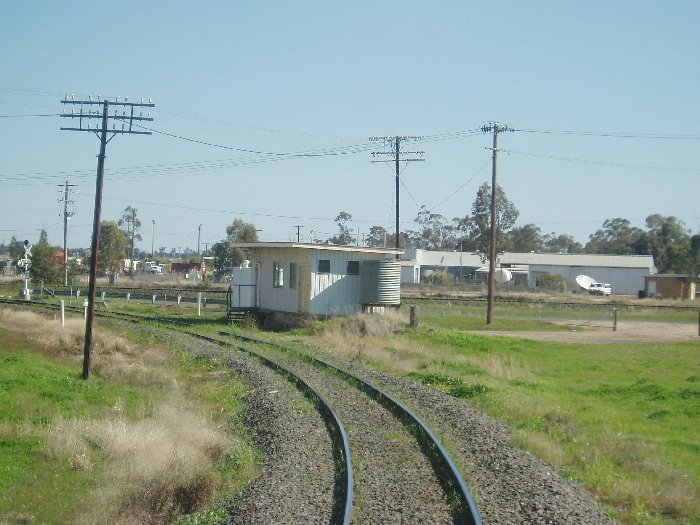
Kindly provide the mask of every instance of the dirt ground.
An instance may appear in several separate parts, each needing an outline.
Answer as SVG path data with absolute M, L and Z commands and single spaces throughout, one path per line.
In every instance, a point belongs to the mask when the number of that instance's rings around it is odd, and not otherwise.
M 485 335 L 499 335 L 529 339 L 560 342 L 593 343 L 619 343 L 661 341 L 695 341 L 700 349 L 700 340 L 698 324 L 692 323 L 676 323 L 629 321 L 618 322 L 617 329 L 612 331 L 612 321 L 594 321 L 586 322 L 579 320 L 562 321 L 558 323 L 570 327 L 571 331 L 551 332 L 508 332 L 486 331 L 477 333 Z

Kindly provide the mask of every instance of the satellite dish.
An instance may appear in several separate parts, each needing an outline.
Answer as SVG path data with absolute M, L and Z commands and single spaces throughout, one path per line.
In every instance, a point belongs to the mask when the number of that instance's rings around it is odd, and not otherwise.
M 495 279 L 497 283 L 503 283 L 510 282 L 513 278 L 512 274 L 508 269 L 498 268 L 495 273 Z
M 586 275 L 580 275 L 575 278 L 578 285 L 585 290 L 588 291 L 591 285 L 597 281 L 591 277 Z

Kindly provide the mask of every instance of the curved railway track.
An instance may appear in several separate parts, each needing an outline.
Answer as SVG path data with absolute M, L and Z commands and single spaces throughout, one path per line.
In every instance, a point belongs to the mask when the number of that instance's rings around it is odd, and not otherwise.
M 116 312 L 95 312 L 100 316 L 137 323 L 152 322 L 173 324 L 179 327 L 177 331 L 218 346 L 242 352 L 283 376 L 309 399 L 321 415 L 332 443 L 333 461 L 336 469 L 331 520 L 332 524 L 367 523 L 416 523 L 481 525 L 481 520 L 472 496 L 456 466 L 436 436 L 420 418 L 399 401 L 362 378 L 329 363 L 281 346 L 254 339 L 236 335 L 237 343 L 203 335 L 186 328 L 187 322 Z M 1 303 L 55 310 L 60 307 L 48 303 L 0 300 Z M 82 313 L 81 307 L 66 307 L 66 311 Z M 234 334 L 220 333 L 229 339 Z M 351 451 L 358 460 L 353 463 Z

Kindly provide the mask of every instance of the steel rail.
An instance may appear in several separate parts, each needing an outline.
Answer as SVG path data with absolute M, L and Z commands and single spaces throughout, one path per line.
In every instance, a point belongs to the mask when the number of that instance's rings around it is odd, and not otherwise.
M 452 489 L 457 494 L 463 515 L 457 517 L 460 523 L 464 523 L 468 525 L 481 525 L 481 519 L 475 502 L 468 487 L 456 466 L 436 435 L 432 432 L 421 418 L 399 401 L 371 383 L 341 368 L 322 360 L 273 342 L 258 339 L 251 337 L 224 331 L 219 331 L 220 335 L 227 335 L 251 343 L 268 345 L 283 351 L 295 354 L 311 364 L 328 369 L 347 379 L 351 383 L 376 400 L 395 415 L 415 437 L 432 463 L 438 477 L 445 486 L 447 493 Z
M 334 486 L 334 505 L 331 517 L 332 524 L 350 525 L 352 516 L 352 507 L 354 491 L 354 483 L 352 461 L 348 436 L 342 422 L 322 396 L 307 383 L 297 375 L 270 359 L 249 349 L 239 346 L 235 349 L 256 359 L 291 383 L 314 404 L 325 424 L 333 446 L 333 458 L 336 471 L 336 479 L 341 481 Z M 101 317 L 112 318 L 137 323 L 149 321 L 188 327 L 189 323 L 164 318 L 145 316 L 123 312 L 110 312 L 100 311 L 95 314 Z M 60 309 L 60 305 L 35 301 L 29 301 L 0 298 L 0 304 L 41 308 L 54 311 Z M 229 348 L 235 346 L 225 341 L 187 330 L 178 330 L 181 332 L 201 340 Z M 64 306 L 68 311 L 81 313 L 83 308 L 75 306 Z
M 603 303 L 597 302 L 562 302 L 538 300 L 532 300 L 521 298 L 509 297 L 511 298 L 496 297 L 496 303 L 510 303 L 537 306 L 553 306 L 551 307 L 563 306 L 575 308 L 608 308 L 612 307 L 621 308 L 632 308 L 666 310 L 700 310 L 700 306 L 657 304 L 643 304 L 608 302 Z M 464 303 L 473 303 L 481 305 L 486 302 L 486 297 L 478 297 L 422 296 L 401 294 L 402 301 L 412 301 L 426 303 L 434 302 L 438 304 L 447 302 Z

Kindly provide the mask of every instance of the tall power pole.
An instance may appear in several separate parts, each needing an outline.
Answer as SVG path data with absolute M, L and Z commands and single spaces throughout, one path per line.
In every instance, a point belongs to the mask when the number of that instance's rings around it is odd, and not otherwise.
M 399 189 L 400 183 L 400 162 L 406 162 L 406 163 L 426 160 L 421 158 L 401 159 L 401 155 L 424 155 L 424 151 L 413 151 L 409 152 L 401 151 L 401 142 L 413 140 L 421 140 L 422 136 L 387 136 L 383 137 L 377 136 L 369 137 L 369 141 L 383 141 L 385 145 L 385 151 L 379 152 L 372 152 L 373 157 L 384 155 L 394 155 L 394 160 L 382 160 L 372 161 L 373 163 L 378 162 L 388 163 L 393 161 L 395 165 L 395 244 L 396 250 L 400 250 L 400 193 Z M 386 146 L 392 143 L 392 151 L 386 151 Z M 395 258 L 400 258 L 398 253 Z
M 199 224 L 198 227 L 198 245 L 197 243 L 198 248 L 197 252 L 198 258 L 200 255 L 200 248 L 201 230 L 202 224 Z
M 483 132 L 493 132 L 493 144 L 492 148 L 485 148 L 492 150 L 492 180 L 491 187 L 490 220 L 489 269 L 488 285 L 487 308 L 487 325 L 492 324 L 493 314 L 493 307 L 495 292 L 495 270 L 497 254 L 497 201 L 496 197 L 497 191 L 497 157 L 498 149 L 497 144 L 498 134 L 505 131 L 513 131 L 506 126 L 496 122 L 492 122 L 482 127 Z
M 152 220 L 152 234 L 151 253 L 151 260 L 154 260 L 154 242 L 155 224 L 155 220 Z
M 93 326 L 101 216 L 102 197 L 104 174 L 104 163 L 106 156 L 106 145 L 118 134 L 127 134 L 150 135 L 149 131 L 137 131 L 132 128 L 140 121 L 152 121 L 149 111 L 145 117 L 140 110 L 144 108 L 151 108 L 155 106 L 150 100 L 145 104 L 142 98 L 140 103 L 129 102 L 126 98 L 120 103 L 118 96 L 113 103 L 98 96 L 96 101 L 90 97 L 86 100 L 75 100 L 75 96 L 67 96 L 61 102 L 66 105 L 77 106 L 77 109 L 65 110 L 61 117 L 78 119 L 77 127 L 60 127 L 61 130 L 92 132 L 100 139 L 100 148 L 97 168 L 95 202 L 91 251 L 87 314 L 84 344 L 83 371 L 82 376 L 86 381 L 89 377 L 90 357 L 92 342 L 92 330 Z M 112 129 L 108 129 L 110 104 L 114 108 Z M 116 128 L 116 123 L 121 123 L 121 129 Z M 111 134 L 108 140 L 107 135 Z
M 68 205 L 73 203 L 75 201 L 69 200 L 69 188 L 77 186 L 69 184 L 67 180 L 64 186 L 63 197 L 62 201 L 64 205 L 63 215 L 64 223 L 63 249 L 64 261 L 64 286 L 68 286 L 68 259 L 67 240 L 68 218 L 74 215 L 74 212 L 68 212 Z
M 301 242 L 300 241 L 300 229 L 305 226 L 301 225 L 296 225 L 294 226 L 297 230 L 297 243 Z

